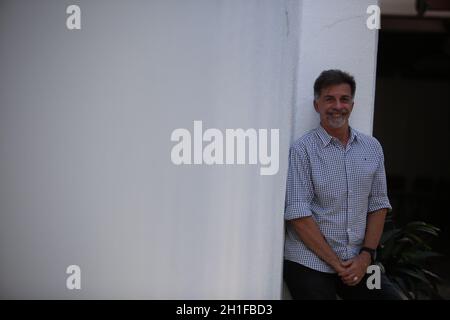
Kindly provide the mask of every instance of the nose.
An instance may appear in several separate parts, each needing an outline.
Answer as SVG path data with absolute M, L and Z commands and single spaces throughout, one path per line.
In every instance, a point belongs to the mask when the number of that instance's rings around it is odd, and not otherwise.
M 342 103 L 338 100 L 337 100 L 334 107 L 338 110 L 341 110 L 345 108 L 344 104 Z

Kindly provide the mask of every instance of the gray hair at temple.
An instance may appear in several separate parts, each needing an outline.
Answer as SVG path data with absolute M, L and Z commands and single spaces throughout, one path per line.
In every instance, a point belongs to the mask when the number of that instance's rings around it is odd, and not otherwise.
M 352 98 L 353 99 L 355 95 L 356 87 L 356 83 L 353 76 L 346 72 L 340 70 L 334 69 L 330 69 L 332 70 L 327 70 L 323 71 L 315 81 L 314 86 L 314 99 L 318 100 L 321 94 L 321 90 L 328 87 L 332 85 L 337 85 L 346 83 L 350 85 Z

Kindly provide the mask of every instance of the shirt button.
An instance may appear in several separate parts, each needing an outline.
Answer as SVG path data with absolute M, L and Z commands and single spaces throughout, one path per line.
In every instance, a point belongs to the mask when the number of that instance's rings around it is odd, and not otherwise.
M 352 190 L 347 191 L 350 193 L 348 194 L 352 194 L 353 193 Z
M 349 228 L 348 227 L 347 232 L 350 232 L 352 230 Z

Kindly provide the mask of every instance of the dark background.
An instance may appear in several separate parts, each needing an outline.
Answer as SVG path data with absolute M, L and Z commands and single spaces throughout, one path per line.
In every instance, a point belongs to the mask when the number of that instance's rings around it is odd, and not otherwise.
M 449 153 L 450 139 L 450 27 L 449 18 L 432 18 L 383 16 L 379 37 L 374 125 L 373 134 L 381 143 L 384 149 L 389 196 L 393 207 L 392 215 L 395 226 L 401 226 L 411 221 L 418 220 L 433 224 L 441 229 L 440 237 L 431 242 L 433 250 L 446 254 L 444 258 L 434 261 L 431 267 L 450 283 L 450 214 L 449 210 L 450 188 L 450 157 Z

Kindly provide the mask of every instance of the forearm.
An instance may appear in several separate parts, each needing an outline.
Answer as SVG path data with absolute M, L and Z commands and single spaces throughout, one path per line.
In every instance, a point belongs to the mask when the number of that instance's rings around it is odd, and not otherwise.
M 289 221 L 294 227 L 298 236 L 307 247 L 311 250 L 319 257 L 327 263 L 337 271 L 341 266 L 341 261 L 337 255 L 327 242 L 320 230 L 317 224 L 312 217 L 305 217 Z
M 362 246 L 373 249 L 376 249 L 379 243 L 383 230 L 386 213 L 387 213 L 387 209 L 381 209 L 368 214 L 367 219 L 365 238 Z M 339 274 L 344 282 L 348 285 L 354 285 L 358 283 L 362 278 L 366 272 L 368 266 L 372 263 L 370 253 L 366 251 L 362 251 L 359 255 L 352 259 L 351 258 L 352 263 L 349 268 L 342 273 Z
M 363 246 L 374 249 L 378 247 L 383 231 L 387 209 L 381 209 L 368 214 L 367 221 L 365 237 Z

